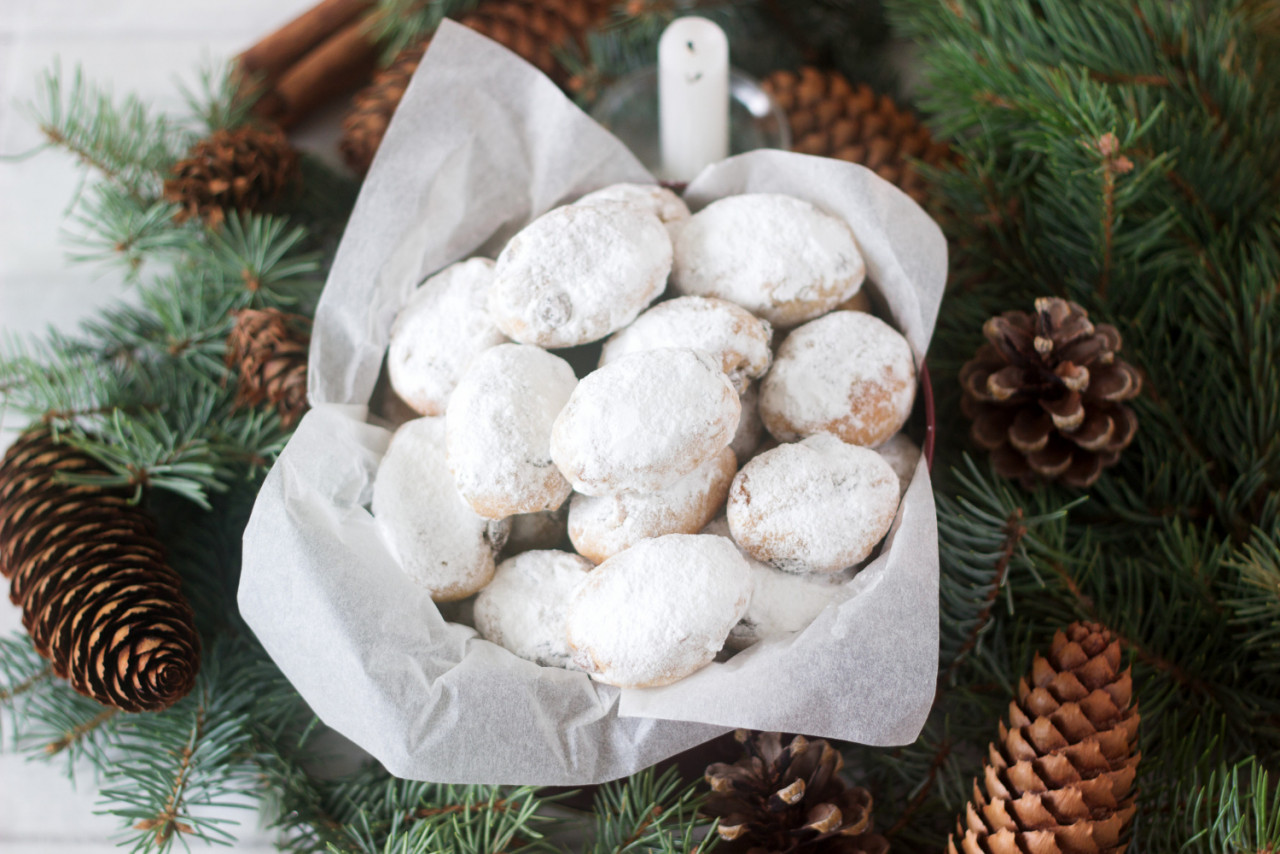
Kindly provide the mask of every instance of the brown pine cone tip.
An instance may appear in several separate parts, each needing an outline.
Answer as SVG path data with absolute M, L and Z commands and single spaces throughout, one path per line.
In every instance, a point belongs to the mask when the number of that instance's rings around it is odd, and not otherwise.
M 872 832 L 872 799 L 867 789 L 847 786 L 838 775 L 843 763 L 842 755 L 825 740 L 810 741 L 801 735 L 793 736 L 785 745 L 780 733 L 752 733 L 741 729 L 734 735 L 744 748 L 745 757 L 734 764 L 718 763 L 708 766 L 705 778 L 712 789 L 703 811 L 720 819 L 717 829 L 721 842 L 716 850 L 749 854 L 783 854 L 804 851 L 856 854 L 886 854 L 888 841 Z
M 610 8 L 609 0 L 486 0 L 459 18 L 458 22 L 500 43 L 532 64 L 562 86 L 568 83 L 567 73 L 557 59 L 557 52 L 572 41 L 585 46 L 585 32 L 607 19 Z M 358 174 L 367 172 L 394 113 L 429 44 L 429 37 L 418 44 L 404 49 L 387 68 L 377 73 L 370 84 L 354 96 L 351 110 L 343 121 L 343 134 L 339 147 L 345 161 Z
M 175 164 L 164 184 L 163 193 L 165 200 L 182 206 L 175 218 L 180 222 L 199 216 L 211 228 L 219 228 L 230 211 L 257 212 L 270 209 L 297 180 L 300 170 L 298 155 L 283 132 L 277 128 L 264 129 L 246 125 L 230 130 L 220 130 L 193 145 L 186 158 Z
M 285 427 L 295 424 L 306 410 L 309 321 L 303 316 L 290 314 L 274 309 L 244 309 L 236 313 L 236 321 L 227 341 L 225 358 L 227 366 L 237 369 L 239 376 L 236 405 L 246 407 L 268 403 L 276 408 Z
M 22 434 L 0 462 L 0 574 L 11 580 L 10 599 L 22 608 L 24 623 L 39 654 L 51 660 L 55 674 L 68 679 L 74 689 L 106 705 L 130 712 L 165 709 L 191 691 L 199 665 L 199 644 L 190 607 L 180 593 L 178 576 L 166 563 L 151 520 L 119 491 L 91 485 L 62 484 L 54 475 L 103 473 L 97 462 L 66 444 L 58 444 L 48 430 L 38 426 Z
M 1020 479 L 1029 487 L 1038 476 L 1082 488 L 1095 483 L 1104 468 L 1116 463 L 1137 432 L 1137 416 L 1122 403 L 1139 395 L 1143 383 L 1139 371 L 1115 356 L 1121 347 L 1121 334 L 1110 324 L 1093 325 L 1080 305 L 1057 298 L 1037 298 L 1035 315 L 1013 311 L 989 319 L 983 327 L 987 342 L 961 370 L 962 412 L 973 421 L 970 434 L 979 445 L 991 451 L 995 469 L 1001 476 Z
M 1000 723 L 999 743 L 990 745 L 981 790 L 974 780 L 974 795 L 948 844 L 948 854 L 1094 854 L 1123 852 L 1136 807 L 1134 781 L 1140 755 L 1135 748 L 1140 715 L 1134 703 L 1130 669 L 1121 670 L 1120 642 L 1098 624 L 1076 623 L 1054 637 L 1048 658 L 1036 656 L 1029 679 L 1020 680 L 1017 699 L 1010 704 L 1008 724 Z
M 792 150 L 863 164 L 901 189 L 918 202 L 925 202 L 925 185 L 913 161 L 918 160 L 931 165 L 942 164 L 950 155 L 948 147 L 936 142 L 914 114 L 898 105 L 887 95 L 877 95 L 864 83 L 855 87 L 838 71 L 805 67 L 800 72 L 776 71 L 765 78 L 763 85 L 787 115 L 792 135 Z

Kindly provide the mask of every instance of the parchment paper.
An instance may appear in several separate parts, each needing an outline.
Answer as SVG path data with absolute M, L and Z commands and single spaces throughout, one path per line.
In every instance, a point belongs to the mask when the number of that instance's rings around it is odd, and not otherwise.
M 364 748 L 398 776 L 439 782 L 580 785 L 618 778 L 739 726 L 889 745 L 911 742 L 924 724 L 934 692 L 938 641 L 936 516 L 927 469 L 920 463 L 881 556 L 849 582 L 857 593 L 790 639 L 761 644 L 664 689 L 622 690 L 594 683 L 582 673 L 539 667 L 479 638 L 471 628 L 446 622 L 428 596 L 405 577 L 385 545 L 367 508 L 377 466 L 391 434 L 365 421 L 395 313 L 422 279 L 449 263 L 478 253 L 492 256 L 515 231 L 542 212 L 610 183 L 654 180 L 622 145 L 568 101 L 548 79 L 510 52 L 465 28 L 445 22 L 437 33 L 392 123 L 354 210 L 317 312 L 310 358 L 310 411 L 267 478 L 245 534 L 240 610 L 278 665 L 324 722 Z M 938 227 L 907 197 L 863 167 L 785 152 L 759 151 L 729 159 L 704 171 L 687 189 L 694 210 L 724 195 L 774 190 L 805 198 L 852 223 L 871 275 L 919 359 L 928 347 L 945 279 L 946 247 Z

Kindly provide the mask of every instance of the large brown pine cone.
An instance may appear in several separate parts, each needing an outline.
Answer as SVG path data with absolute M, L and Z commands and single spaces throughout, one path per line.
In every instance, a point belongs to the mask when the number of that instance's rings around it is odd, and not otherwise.
M 199 666 L 199 644 L 190 607 L 180 592 L 178 576 L 166 563 L 150 519 L 118 490 L 59 482 L 54 475 L 102 474 L 104 470 L 93 460 L 65 444 L 58 444 L 47 429 L 37 427 L 23 434 L 0 461 L 0 573 L 11 580 L 10 599 L 22 608 L 24 623 L 38 652 L 52 662 L 54 672 L 79 692 L 120 710 L 132 712 L 165 709 L 190 692 Z
M 584 44 L 586 32 L 606 19 L 610 6 L 609 0 L 483 0 L 475 9 L 461 16 L 459 22 L 502 44 L 528 61 L 561 85 L 567 81 L 567 74 L 555 56 L 557 51 L 573 41 Z M 429 43 L 429 38 L 403 50 L 387 68 L 377 74 L 369 85 L 354 96 L 351 110 L 344 119 L 340 150 L 347 164 L 360 175 L 367 172 L 388 125 Z
M 913 161 L 918 160 L 931 165 L 939 165 L 949 157 L 949 149 L 944 145 L 934 142 L 928 130 L 911 111 L 901 108 L 887 95 L 876 95 L 865 83 L 855 87 L 838 71 L 806 67 L 799 72 L 777 71 L 765 78 L 763 84 L 787 115 L 792 135 L 792 150 L 863 164 L 900 188 L 918 202 L 925 202 L 925 187 Z
M 999 742 L 990 746 L 981 790 L 975 780 L 973 798 L 948 845 L 948 854 L 1122 854 L 1135 811 L 1133 783 L 1140 755 L 1135 748 L 1140 715 L 1132 700 L 1133 688 L 1129 669 L 1121 670 L 1121 644 L 1099 625 L 1075 623 L 1055 636 L 1047 659 L 1037 655 L 1029 678 L 1020 680 L 1017 699 L 1010 704 L 1008 724 L 1000 723 Z
M 165 200 L 182 206 L 176 217 L 180 221 L 200 216 L 210 227 L 218 228 L 231 210 L 245 212 L 269 210 L 289 190 L 300 174 L 298 155 L 282 131 L 276 128 L 264 129 L 245 125 L 231 130 L 220 130 L 193 145 L 186 158 L 176 163 L 164 184 L 163 193 Z
M 1141 393 L 1141 374 L 1115 355 L 1121 348 L 1121 334 L 1110 324 L 1093 325 L 1080 305 L 1057 298 L 1037 298 L 1035 314 L 1013 311 L 991 318 L 983 327 L 987 342 L 960 371 L 963 412 L 973 420 L 971 435 L 978 444 L 991 451 L 997 473 L 1030 484 L 1037 475 L 1077 487 L 1093 485 L 1104 468 L 1114 464 L 1137 433 L 1137 417 L 1124 403 Z
M 238 405 L 255 406 L 265 402 L 277 408 L 285 427 L 294 425 L 306 410 L 307 368 L 309 341 L 309 321 L 303 316 L 293 315 L 274 309 L 244 309 L 236 313 L 236 322 L 227 340 L 226 364 L 239 372 Z
M 745 757 L 734 764 L 717 763 L 708 767 L 705 777 L 712 790 L 704 809 L 708 815 L 721 819 L 717 828 L 721 841 L 716 850 L 732 854 L 785 854 L 808 851 L 830 854 L 887 854 L 888 841 L 872 832 L 872 798 L 865 788 L 847 786 L 838 776 L 843 763 L 842 755 L 824 740 L 811 741 L 798 735 L 785 742 L 780 733 L 756 733 L 740 730 L 735 735 L 744 748 Z

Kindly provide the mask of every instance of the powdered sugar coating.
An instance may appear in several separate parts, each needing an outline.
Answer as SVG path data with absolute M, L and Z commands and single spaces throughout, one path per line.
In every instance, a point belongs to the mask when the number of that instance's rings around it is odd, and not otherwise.
M 829 314 L 794 330 L 779 348 L 773 368 L 761 383 L 760 414 L 768 431 L 783 442 L 820 433 L 831 433 L 851 444 L 876 447 L 900 430 L 909 415 L 916 395 L 916 373 L 910 346 L 901 334 L 873 315 L 848 311 Z
M 731 630 L 725 646 L 738 651 L 759 642 L 788 636 L 804 629 L 830 604 L 845 601 L 851 594 L 843 585 L 846 580 L 842 574 L 800 574 L 783 572 L 757 560 L 739 547 L 752 573 L 754 590 L 751 602 L 741 621 Z M 731 537 L 727 520 L 722 515 L 703 528 L 703 534 Z
M 740 393 L 741 412 L 738 426 L 730 445 L 740 464 L 752 457 L 759 448 L 764 435 L 764 429 L 758 406 L 759 388 L 757 383 L 749 383 L 746 389 Z
M 411 579 L 428 590 L 435 601 L 452 601 L 470 596 L 490 581 L 495 569 L 494 555 L 501 550 L 509 530 L 505 522 L 493 522 L 477 515 L 458 493 L 447 465 L 444 418 L 435 417 L 409 421 L 396 431 L 378 470 L 374 484 L 372 504 L 373 514 L 400 566 Z
M 504 343 L 478 356 L 456 387 L 446 414 L 448 460 L 459 492 L 478 514 L 493 519 L 557 508 L 568 498 L 571 488 L 550 459 L 551 426 L 578 383 L 569 363 L 537 347 Z
M 656 214 L 630 203 L 602 202 L 597 204 L 564 206 L 547 212 L 512 237 L 497 259 L 493 284 L 489 291 L 488 310 L 497 327 L 517 342 L 551 348 L 576 346 L 600 339 L 629 323 L 664 290 L 672 259 L 671 239 Z
M 729 539 L 713 536 L 672 534 L 642 542 L 599 565 L 572 595 L 568 611 L 567 633 L 574 663 L 601 682 L 624 687 L 655 687 L 672 683 L 709 664 L 747 608 L 752 594 L 751 572 L 745 560 Z
M 397 395 L 420 415 L 443 415 L 452 391 L 470 363 L 479 353 L 507 340 L 491 319 L 487 310 L 488 292 L 493 279 L 494 262 L 484 258 L 474 258 L 447 267 L 429 278 L 413 294 L 397 316 L 391 330 L 387 365 L 390 382 Z
M 920 448 L 904 433 L 899 432 L 875 449 L 898 475 L 900 486 L 900 495 L 904 495 L 913 477 L 922 453 Z
M 655 493 L 629 493 L 596 497 L 575 493 L 570 502 L 568 531 L 575 550 L 591 561 L 599 563 L 645 539 L 674 533 L 697 534 L 723 507 L 730 484 L 737 470 L 736 456 L 726 447 L 715 457 L 669 486 Z
M 580 198 L 576 204 L 593 204 L 601 202 L 623 202 L 639 206 L 655 214 L 666 227 L 673 238 L 676 232 L 689 218 L 691 214 L 683 199 L 669 189 L 656 184 L 645 185 L 641 184 L 622 183 L 612 185 L 590 193 Z
M 571 667 L 570 654 L 566 633 L 566 611 L 572 593 L 595 566 L 580 556 L 564 551 L 527 551 L 504 561 L 498 567 L 492 581 L 476 598 L 474 612 L 475 627 L 483 637 L 520 657 L 545 666 Z
M 704 350 L 716 356 L 737 390 L 742 393 L 751 380 L 761 376 L 768 370 L 772 360 L 772 326 L 741 307 L 721 299 L 692 296 L 678 298 L 657 304 L 639 315 L 633 323 L 613 335 L 604 345 L 599 362 L 602 366 L 626 354 L 667 347 L 680 347 Z
M 864 559 L 887 533 L 896 514 L 899 498 L 898 479 L 888 464 L 873 450 L 843 443 L 833 435 L 821 434 L 795 444 L 782 445 L 755 458 L 742 467 L 731 486 L 727 507 L 727 518 L 734 540 L 757 559 L 789 572 L 837 572 Z
M 677 293 L 721 297 L 744 307 L 778 327 L 790 327 L 822 315 L 857 292 L 865 277 L 865 263 L 849 225 L 806 202 L 782 194 L 746 194 L 719 199 L 694 215 L 676 236 L 672 283 Z
M 550 455 L 576 491 L 589 495 L 611 495 L 628 491 L 652 493 L 663 489 L 717 455 L 731 440 L 741 413 L 738 395 L 712 355 L 689 349 L 659 349 L 627 355 L 583 377 L 553 425 Z

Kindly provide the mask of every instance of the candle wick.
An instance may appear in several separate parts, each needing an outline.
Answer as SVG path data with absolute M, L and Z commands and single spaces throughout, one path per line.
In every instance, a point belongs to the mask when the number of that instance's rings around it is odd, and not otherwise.
M 694 41 L 690 40 L 685 43 L 687 48 L 690 53 L 696 53 Z
M 695 83 L 700 81 L 703 76 L 703 72 L 697 72 L 686 76 L 686 81 L 690 83 Z

